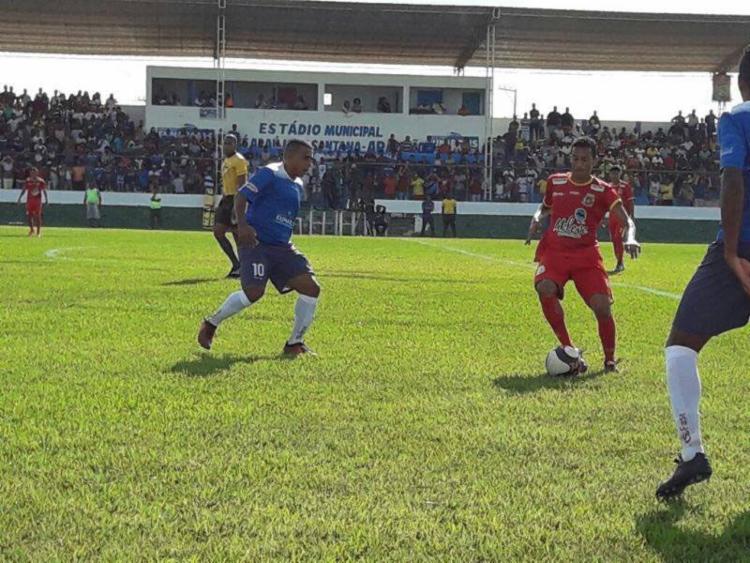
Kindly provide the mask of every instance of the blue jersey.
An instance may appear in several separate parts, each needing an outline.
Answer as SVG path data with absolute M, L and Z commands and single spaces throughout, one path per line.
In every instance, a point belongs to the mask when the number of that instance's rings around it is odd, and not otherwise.
M 245 198 L 250 204 L 246 216 L 248 224 L 256 230 L 258 240 L 264 244 L 275 245 L 289 245 L 296 218 L 299 211 L 303 184 L 301 179 L 292 179 L 285 170 L 282 163 L 275 163 L 259 169 L 239 191 L 239 195 Z
M 730 112 L 725 112 L 719 120 L 718 133 L 718 139 L 721 153 L 720 160 L 721 168 L 738 168 L 743 172 L 744 184 L 744 199 L 742 221 L 740 232 L 740 242 L 750 242 L 750 100 L 734 107 Z M 723 240 L 724 235 L 723 230 L 719 230 L 718 240 Z

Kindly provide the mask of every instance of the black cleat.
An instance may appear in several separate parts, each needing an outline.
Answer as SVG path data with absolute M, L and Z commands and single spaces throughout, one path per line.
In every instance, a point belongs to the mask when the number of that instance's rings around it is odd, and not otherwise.
M 619 373 L 619 370 L 617 365 L 617 361 L 605 361 L 604 366 L 604 373 Z
M 286 343 L 283 350 L 283 355 L 290 358 L 299 356 L 304 355 L 316 356 L 316 354 L 304 343 L 301 342 L 292 344 Z
M 610 271 L 609 274 L 612 275 L 617 275 L 624 272 L 625 271 L 625 267 L 623 263 L 618 263 L 614 270 Z
M 201 325 L 197 338 L 199 345 L 203 348 L 207 350 L 211 350 L 212 343 L 217 327 L 211 323 L 207 320 L 204 320 Z
M 656 493 L 657 498 L 661 500 L 668 500 L 681 495 L 685 488 L 691 485 L 710 479 L 712 473 L 712 469 L 707 457 L 702 453 L 697 453 L 694 458 L 688 461 L 683 461 L 681 455 L 675 460 L 677 466 L 672 476 L 667 480 L 662 482 L 658 487 Z
M 236 267 L 231 269 L 229 273 L 227 274 L 226 278 L 228 278 L 235 279 L 240 278 L 240 267 L 238 266 Z

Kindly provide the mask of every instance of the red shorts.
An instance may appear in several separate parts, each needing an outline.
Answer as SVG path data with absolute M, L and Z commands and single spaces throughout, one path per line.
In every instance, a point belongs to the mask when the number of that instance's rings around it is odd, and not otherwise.
M 41 200 L 38 201 L 32 200 L 27 202 L 26 207 L 26 211 L 27 215 L 41 215 L 42 205 Z
M 575 284 L 577 290 L 587 304 L 593 296 L 599 294 L 607 295 L 612 302 L 612 295 L 608 275 L 597 247 L 589 249 L 583 249 L 579 251 L 565 252 L 556 251 L 547 249 L 538 259 L 539 264 L 534 279 L 535 286 L 542 281 L 549 280 L 555 282 L 559 289 L 559 297 L 564 299 L 564 288 L 568 281 L 572 280 Z
M 614 217 L 610 216 L 609 221 L 609 231 L 611 240 L 614 242 L 623 240 L 623 232 L 624 228 L 620 225 L 618 220 Z

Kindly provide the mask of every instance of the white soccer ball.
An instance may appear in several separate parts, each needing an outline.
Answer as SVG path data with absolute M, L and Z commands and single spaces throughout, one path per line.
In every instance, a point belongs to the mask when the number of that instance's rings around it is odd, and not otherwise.
M 578 373 L 581 357 L 581 351 L 576 348 L 567 346 L 559 346 L 548 353 L 546 360 L 546 371 L 551 376 L 562 376 L 571 375 Z

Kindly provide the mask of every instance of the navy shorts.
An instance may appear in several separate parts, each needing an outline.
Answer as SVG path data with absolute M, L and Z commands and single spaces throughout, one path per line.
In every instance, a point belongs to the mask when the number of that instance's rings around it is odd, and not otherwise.
M 264 287 L 269 280 L 280 293 L 286 293 L 292 290 L 286 284 L 292 279 L 303 274 L 315 275 L 312 268 L 305 256 L 292 245 L 282 246 L 260 243 L 253 248 L 241 247 L 239 250 L 241 286 Z
M 717 241 L 710 246 L 703 261 L 686 287 L 673 324 L 674 328 L 690 334 L 706 336 L 715 336 L 731 330 L 745 326 L 750 318 L 750 297 L 745 292 L 736 276 L 724 259 L 724 245 Z M 750 259 L 750 244 L 741 243 L 738 248 L 738 253 L 742 258 Z

